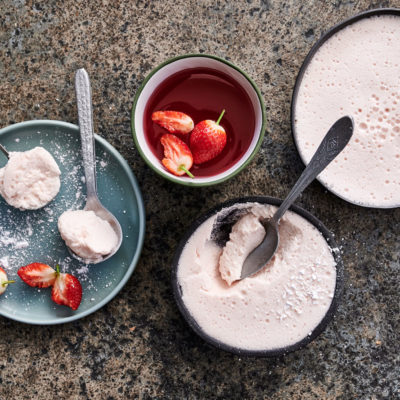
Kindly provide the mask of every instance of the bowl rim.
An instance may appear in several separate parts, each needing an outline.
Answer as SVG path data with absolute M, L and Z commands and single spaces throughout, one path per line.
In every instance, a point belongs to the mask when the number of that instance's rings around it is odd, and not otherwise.
M 243 349 L 226 344 L 216 339 L 205 333 L 192 316 L 183 301 L 182 296 L 181 288 L 178 282 L 178 265 L 181 254 L 186 244 L 190 237 L 198 227 L 210 217 L 223 209 L 239 203 L 253 203 L 268 204 L 279 206 L 283 200 L 278 198 L 266 196 L 250 196 L 233 199 L 213 207 L 193 222 L 179 243 L 172 261 L 172 275 L 171 277 L 174 297 L 177 304 L 178 308 L 186 321 L 195 333 L 210 345 L 219 349 L 241 356 L 270 357 L 275 357 L 282 356 L 300 349 L 304 347 L 320 335 L 325 329 L 334 316 L 338 307 L 342 293 L 345 279 L 343 262 L 340 252 L 333 235 L 318 218 L 304 209 L 296 205 L 291 206 L 289 210 L 293 211 L 304 218 L 319 230 L 327 242 L 336 263 L 336 282 L 334 294 L 329 309 L 323 318 L 310 334 L 296 343 L 285 347 L 267 350 L 251 350 Z
M 92 307 L 80 313 L 63 318 L 43 319 L 31 320 L 10 314 L 6 314 L 0 311 L 0 316 L 19 322 L 32 325 L 40 325 L 44 326 L 65 324 L 85 317 L 97 311 L 111 301 L 122 289 L 128 281 L 136 268 L 141 255 L 145 236 L 146 225 L 145 210 L 144 204 L 139 185 L 128 163 L 118 151 L 112 145 L 99 135 L 95 134 L 95 141 L 99 143 L 107 149 L 117 160 L 126 174 L 137 200 L 139 221 L 138 222 L 138 241 L 136 251 L 127 269 L 125 274 L 116 287 L 104 298 Z M 79 126 L 68 122 L 57 120 L 38 120 L 30 120 L 12 124 L 0 129 L 0 136 L 16 129 L 31 127 L 50 126 L 55 128 L 60 127 L 76 131 L 79 135 Z
M 322 34 L 320 38 L 316 41 L 309 51 L 304 60 L 297 75 L 293 90 L 290 108 L 291 120 L 291 130 L 293 139 L 298 153 L 304 165 L 307 166 L 306 162 L 303 155 L 300 151 L 299 145 L 297 139 L 297 134 L 295 126 L 295 111 L 299 89 L 303 78 L 306 71 L 315 54 L 322 46 L 325 42 L 338 32 L 348 26 L 365 18 L 383 15 L 391 15 L 400 16 L 400 8 L 389 7 L 391 8 L 377 8 L 361 12 L 343 20 L 330 28 Z M 351 204 L 365 208 L 390 209 L 400 207 L 400 205 L 382 206 L 371 205 L 365 204 L 351 200 L 338 193 L 334 189 L 330 188 L 322 181 L 320 177 L 315 178 L 330 192 L 341 199 Z
M 191 187 L 200 187 L 216 185 L 225 181 L 235 176 L 239 173 L 250 163 L 261 146 L 265 133 L 266 119 L 265 110 L 265 106 L 261 92 L 250 76 L 240 68 L 229 61 L 217 56 L 203 53 L 189 53 L 186 54 L 167 59 L 156 67 L 149 73 L 141 84 L 136 92 L 131 110 L 131 130 L 136 148 L 143 159 L 149 167 L 159 175 L 171 182 Z M 144 88 L 153 75 L 167 65 L 182 59 L 189 58 L 210 58 L 227 65 L 242 74 L 250 84 L 256 93 L 261 109 L 261 126 L 256 146 L 248 157 L 240 167 L 235 169 L 228 175 L 222 178 L 216 179 L 211 179 L 214 177 L 210 177 L 211 180 L 207 182 L 185 181 L 166 172 L 157 169 L 147 157 L 141 147 L 137 139 L 137 133 L 135 127 L 135 112 L 138 100 Z

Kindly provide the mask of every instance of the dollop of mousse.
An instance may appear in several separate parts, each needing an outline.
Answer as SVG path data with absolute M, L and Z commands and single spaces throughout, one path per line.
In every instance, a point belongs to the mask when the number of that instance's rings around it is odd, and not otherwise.
M 23 152 L 10 152 L 9 160 L 5 167 L 0 169 L 0 193 L 7 203 L 14 207 L 24 210 L 35 210 L 43 207 L 53 200 L 58 193 L 60 188 L 60 170 L 56 162 L 50 153 L 42 147 L 34 147 L 36 148 Z
M 74 211 L 66 211 L 59 217 L 58 224 L 58 228 L 61 235 L 66 244 L 71 250 L 85 261 L 89 263 L 102 261 L 103 257 L 111 253 L 117 245 L 118 241 L 117 235 L 109 223 L 96 215 L 93 211 L 76 210 Z
M 240 279 L 242 266 L 247 257 L 262 241 L 265 235 L 265 230 L 257 217 L 254 214 L 250 213 L 241 218 L 233 227 L 230 235 L 230 239 L 226 244 L 219 259 L 219 270 L 222 278 L 230 285 L 234 282 Z
M 289 346 L 297 343 L 312 333 L 325 316 L 332 302 L 336 285 L 336 265 L 330 247 L 318 229 L 298 214 L 288 211 L 281 220 L 279 228 L 280 242 L 277 252 L 264 269 L 252 276 L 232 284 L 232 277 L 237 276 L 238 265 L 246 252 L 251 251 L 250 247 L 257 244 L 263 234 L 256 221 L 261 218 L 270 218 L 277 208 L 273 206 L 249 203 L 235 206 L 249 208 L 252 215 L 243 216 L 233 227 L 230 237 L 224 248 L 219 247 L 211 238 L 219 213 L 212 216 L 198 227 L 185 245 L 178 263 L 177 277 L 182 293 L 182 301 L 190 314 L 205 333 L 216 340 L 236 348 L 250 350 L 271 350 Z M 231 208 L 219 212 L 228 214 Z M 235 250 L 235 245 L 241 248 Z

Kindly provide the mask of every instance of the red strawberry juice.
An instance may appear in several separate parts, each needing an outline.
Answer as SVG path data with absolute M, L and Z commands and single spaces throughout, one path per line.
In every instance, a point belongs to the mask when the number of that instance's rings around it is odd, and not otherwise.
M 151 96 L 146 106 L 144 117 L 144 130 L 146 139 L 153 153 L 161 160 L 163 156 L 163 150 L 160 140 L 162 135 L 169 132 L 152 121 L 151 116 L 154 111 L 165 111 L 170 110 L 183 112 L 189 115 L 196 124 L 205 119 L 217 120 L 223 109 L 227 110 L 220 123 L 227 133 L 227 144 L 221 153 L 213 159 L 205 163 L 193 166 L 190 171 L 197 177 L 203 177 L 214 176 L 230 168 L 239 160 L 249 147 L 253 138 L 256 120 L 254 111 L 249 97 L 241 85 L 227 74 L 213 69 L 203 67 L 184 70 L 172 75 L 160 84 Z M 189 145 L 190 133 L 185 135 L 176 135 Z

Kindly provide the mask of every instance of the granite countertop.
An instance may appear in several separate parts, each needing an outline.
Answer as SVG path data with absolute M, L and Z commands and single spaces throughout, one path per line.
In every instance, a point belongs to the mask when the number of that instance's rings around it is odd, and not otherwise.
M 342 302 L 335 318 L 321 336 L 303 350 L 276 359 L 258 359 L 239 357 L 211 348 L 193 333 L 181 316 L 174 301 L 170 284 L 171 260 L 180 237 L 196 217 L 221 201 L 245 195 L 267 195 L 283 197 L 301 173 L 303 166 L 293 143 L 290 126 L 290 101 L 297 72 L 310 47 L 326 29 L 347 17 L 369 8 L 400 5 L 396 1 L 334 0 L 328 2 L 312 0 L 175 1 L 57 1 L 3 0 L 0 4 L 0 118 L 2 126 L 30 119 L 57 119 L 76 123 L 75 95 L 73 85 L 74 71 L 83 65 L 91 75 L 96 130 L 122 153 L 139 180 L 147 210 L 147 232 L 141 259 L 133 276 L 117 297 L 99 311 L 79 321 L 59 326 L 42 327 L 25 325 L 0 317 L 0 399 L 110 399 L 151 398 L 330 399 L 400 399 L 400 349 L 399 242 L 400 210 L 372 210 L 351 205 L 330 194 L 318 183 L 313 183 L 297 203 L 314 213 L 335 235 L 341 245 L 347 276 Z M 266 134 L 260 151 L 248 168 L 232 180 L 214 187 L 197 189 L 182 187 L 165 181 L 148 168 L 135 149 L 130 130 L 130 110 L 135 92 L 151 69 L 169 57 L 192 52 L 214 54 L 232 61 L 248 73 L 260 88 L 265 100 L 267 117 Z

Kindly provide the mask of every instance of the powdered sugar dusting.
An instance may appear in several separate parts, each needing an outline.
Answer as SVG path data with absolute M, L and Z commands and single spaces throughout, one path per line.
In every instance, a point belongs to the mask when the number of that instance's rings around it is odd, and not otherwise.
M 71 315 L 72 311 L 65 307 L 55 305 L 50 298 L 50 289 L 39 290 L 28 286 L 19 279 L 17 272 L 21 266 L 34 262 L 41 262 L 54 266 L 59 263 L 61 271 L 71 273 L 79 279 L 83 288 L 83 298 L 80 308 L 88 308 L 105 297 L 121 279 L 120 273 L 128 268 L 129 262 L 120 262 L 117 269 L 109 268 L 108 261 L 95 266 L 85 265 L 71 257 L 58 231 L 57 222 L 60 215 L 67 210 L 83 209 L 86 198 L 86 190 L 80 150 L 80 140 L 78 134 L 53 129 L 50 133 L 49 129 L 26 134 L 19 132 L 18 137 L 2 138 L 2 141 L 10 151 L 24 151 L 39 145 L 44 147 L 55 159 L 61 171 L 61 189 L 55 199 L 44 208 L 33 211 L 21 211 L 10 206 L 0 197 L 0 264 L 6 271 L 9 279 L 15 279 L 16 283 L 9 286 L 0 300 L 0 311 L 7 314 L 26 313 L 30 317 L 36 313 L 40 319 L 42 310 L 46 313 L 53 310 L 56 317 Z M 103 177 L 107 179 L 103 186 L 108 188 L 103 192 L 118 199 L 123 195 L 116 176 L 107 177 L 116 166 L 109 153 L 103 152 L 100 147 L 96 160 L 98 175 L 98 183 Z M 6 158 L 0 162 L 0 168 L 6 164 Z M 116 210 L 117 218 L 122 222 L 118 214 L 122 214 L 122 211 Z M 124 228 L 126 232 L 131 230 L 131 226 Z M 105 201 L 102 197 L 100 192 L 100 200 Z M 121 208 L 126 208 L 125 203 Z
M 212 234 L 213 228 L 219 217 L 219 213 L 214 214 L 200 225 L 186 243 L 180 258 L 177 273 L 177 279 L 182 291 L 182 299 L 188 311 L 205 333 L 217 340 L 228 345 L 249 350 L 265 350 L 277 349 L 298 343 L 317 327 L 330 308 L 336 287 L 336 263 L 331 250 L 323 235 L 315 226 L 296 213 L 288 211 L 279 224 L 280 243 L 276 253 L 268 265 L 252 277 L 235 282 L 231 285 L 222 279 L 219 269 L 223 252 L 228 251 L 232 254 L 232 261 L 224 266 L 224 272 L 236 272 L 235 259 L 243 259 L 258 240 L 253 242 L 249 241 L 249 248 L 243 241 L 248 239 L 245 235 L 254 235 L 257 230 L 253 215 L 259 218 L 267 218 L 274 214 L 276 207 L 254 203 L 244 203 L 233 207 L 247 208 L 250 214 L 243 216 L 233 227 L 228 240 L 223 250 L 214 240 Z M 230 208 L 220 211 L 224 216 L 232 214 Z M 230 251 L 230 244 L 236 247 Z M 229 271 L 229 265 L 234 267 Z

